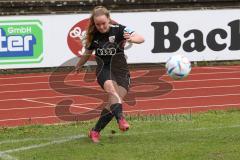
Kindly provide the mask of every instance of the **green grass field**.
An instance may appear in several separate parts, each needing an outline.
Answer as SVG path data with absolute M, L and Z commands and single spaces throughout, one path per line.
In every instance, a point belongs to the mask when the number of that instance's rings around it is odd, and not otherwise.
M 89 129 L 93 126 L 95 122 L 86 122 L 56 125 L 42 126 L 30 126 L 14 128 L 2 128 L 0 131 L 0 159 L 7 160 L 126 160 L 215 160 L 238 160 L 240 156 L 240 111 L 236 110 L 228 111 L 211 111 L 206 113 L 202 113 L 190 115 L 173 115 L 154 117 L 131 117 L 129 121 L 131 125 L 131 129 L 125 133 L 121 133 L 118 129 L 115 120 L 102 132 L 101 142 L 98 144 L 93 144 L 86 136 Z M 113 130 L 117 132 L 112 135 Z

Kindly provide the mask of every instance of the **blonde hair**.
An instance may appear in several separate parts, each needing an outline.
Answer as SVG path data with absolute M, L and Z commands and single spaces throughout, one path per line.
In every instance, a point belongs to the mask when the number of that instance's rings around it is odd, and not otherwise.
M 89 46 L 93 38 L 94 33 L 98 32 L 97 31 L 96 26 L 95 28 L 94 17 L 104 15 L 108 18 L 110 19 L 110 13 L 108 9 L 102 6 L 96 6 L 93 10 L 91 14 L 89 23 L 87 31 L 87 46 Z

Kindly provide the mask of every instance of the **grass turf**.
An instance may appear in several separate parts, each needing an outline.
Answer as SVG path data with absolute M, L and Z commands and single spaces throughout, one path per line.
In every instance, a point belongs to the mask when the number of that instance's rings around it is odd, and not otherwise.
M 29 126 L 13 128 L 2 128 L 0 131 L 0 159 L 7 160 L 13 158 L 20 160 L 121 160 L 125 159 L 130 160 L 216 160 L 238 160 L 240 156 L 240 110 L 231 110 L 229 111 L 212 111 L 205 113 L 201 113 L 190 115 L 182 115 L 150 117 L 131 117 L 129 121 L 131 125 L 131 129 L 125 133 L 121 133 L 118 129 L 115 120 L 102 132 L 101 142 L 98 144 L 93 144 L 86 136 L 89 129 L 94 125 L 95 121 L 57 125 L 41 126 Z M 10 158 L 3 154 L 4 153 L 11 156 Z M 117 132 L 114 135 L 113 130 Z

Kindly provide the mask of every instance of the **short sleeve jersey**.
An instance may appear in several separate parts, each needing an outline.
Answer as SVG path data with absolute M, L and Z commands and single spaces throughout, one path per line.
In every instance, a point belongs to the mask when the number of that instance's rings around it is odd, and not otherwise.
M 125 41 L 124 36 L 123 37 L 124 32 L 128 32 L 131 34 L 134 32 L 126 27 L 120 24 L 116 24 L 114 25 L 110 25 L 110 28 L 108 32 L 107 33 L 103 33 L 97 32 L 93 35 L 93 38 L 88 48 L 87 46 L 88 51 L 89 50 L 95 50 L 95 54 L 97 58 L 96 57 L 97 63 L 99 59 L 103 61 L 104 65 L 108 65 L 116 54 L 121 57 L 124 57 L 124 45 Z

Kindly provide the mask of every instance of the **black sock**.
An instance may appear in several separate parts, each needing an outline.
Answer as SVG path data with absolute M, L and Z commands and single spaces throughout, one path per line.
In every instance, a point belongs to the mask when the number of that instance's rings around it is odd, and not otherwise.
M 117 123 L 122 116 L 123 116 L 122 105 L 123 104 L 117 103 L 116 104 L 112 104 L 110 107 L 110 109 L 112 113 L 115 117 L 117 121 Z
M 108 110 L 105 108 L 104 108 L 101 113 L 100 117 L 98 121 L 93 129 L 95 131 L 99 132 L 106 127 L 106 126 L 112 119 L 114 115 Z

